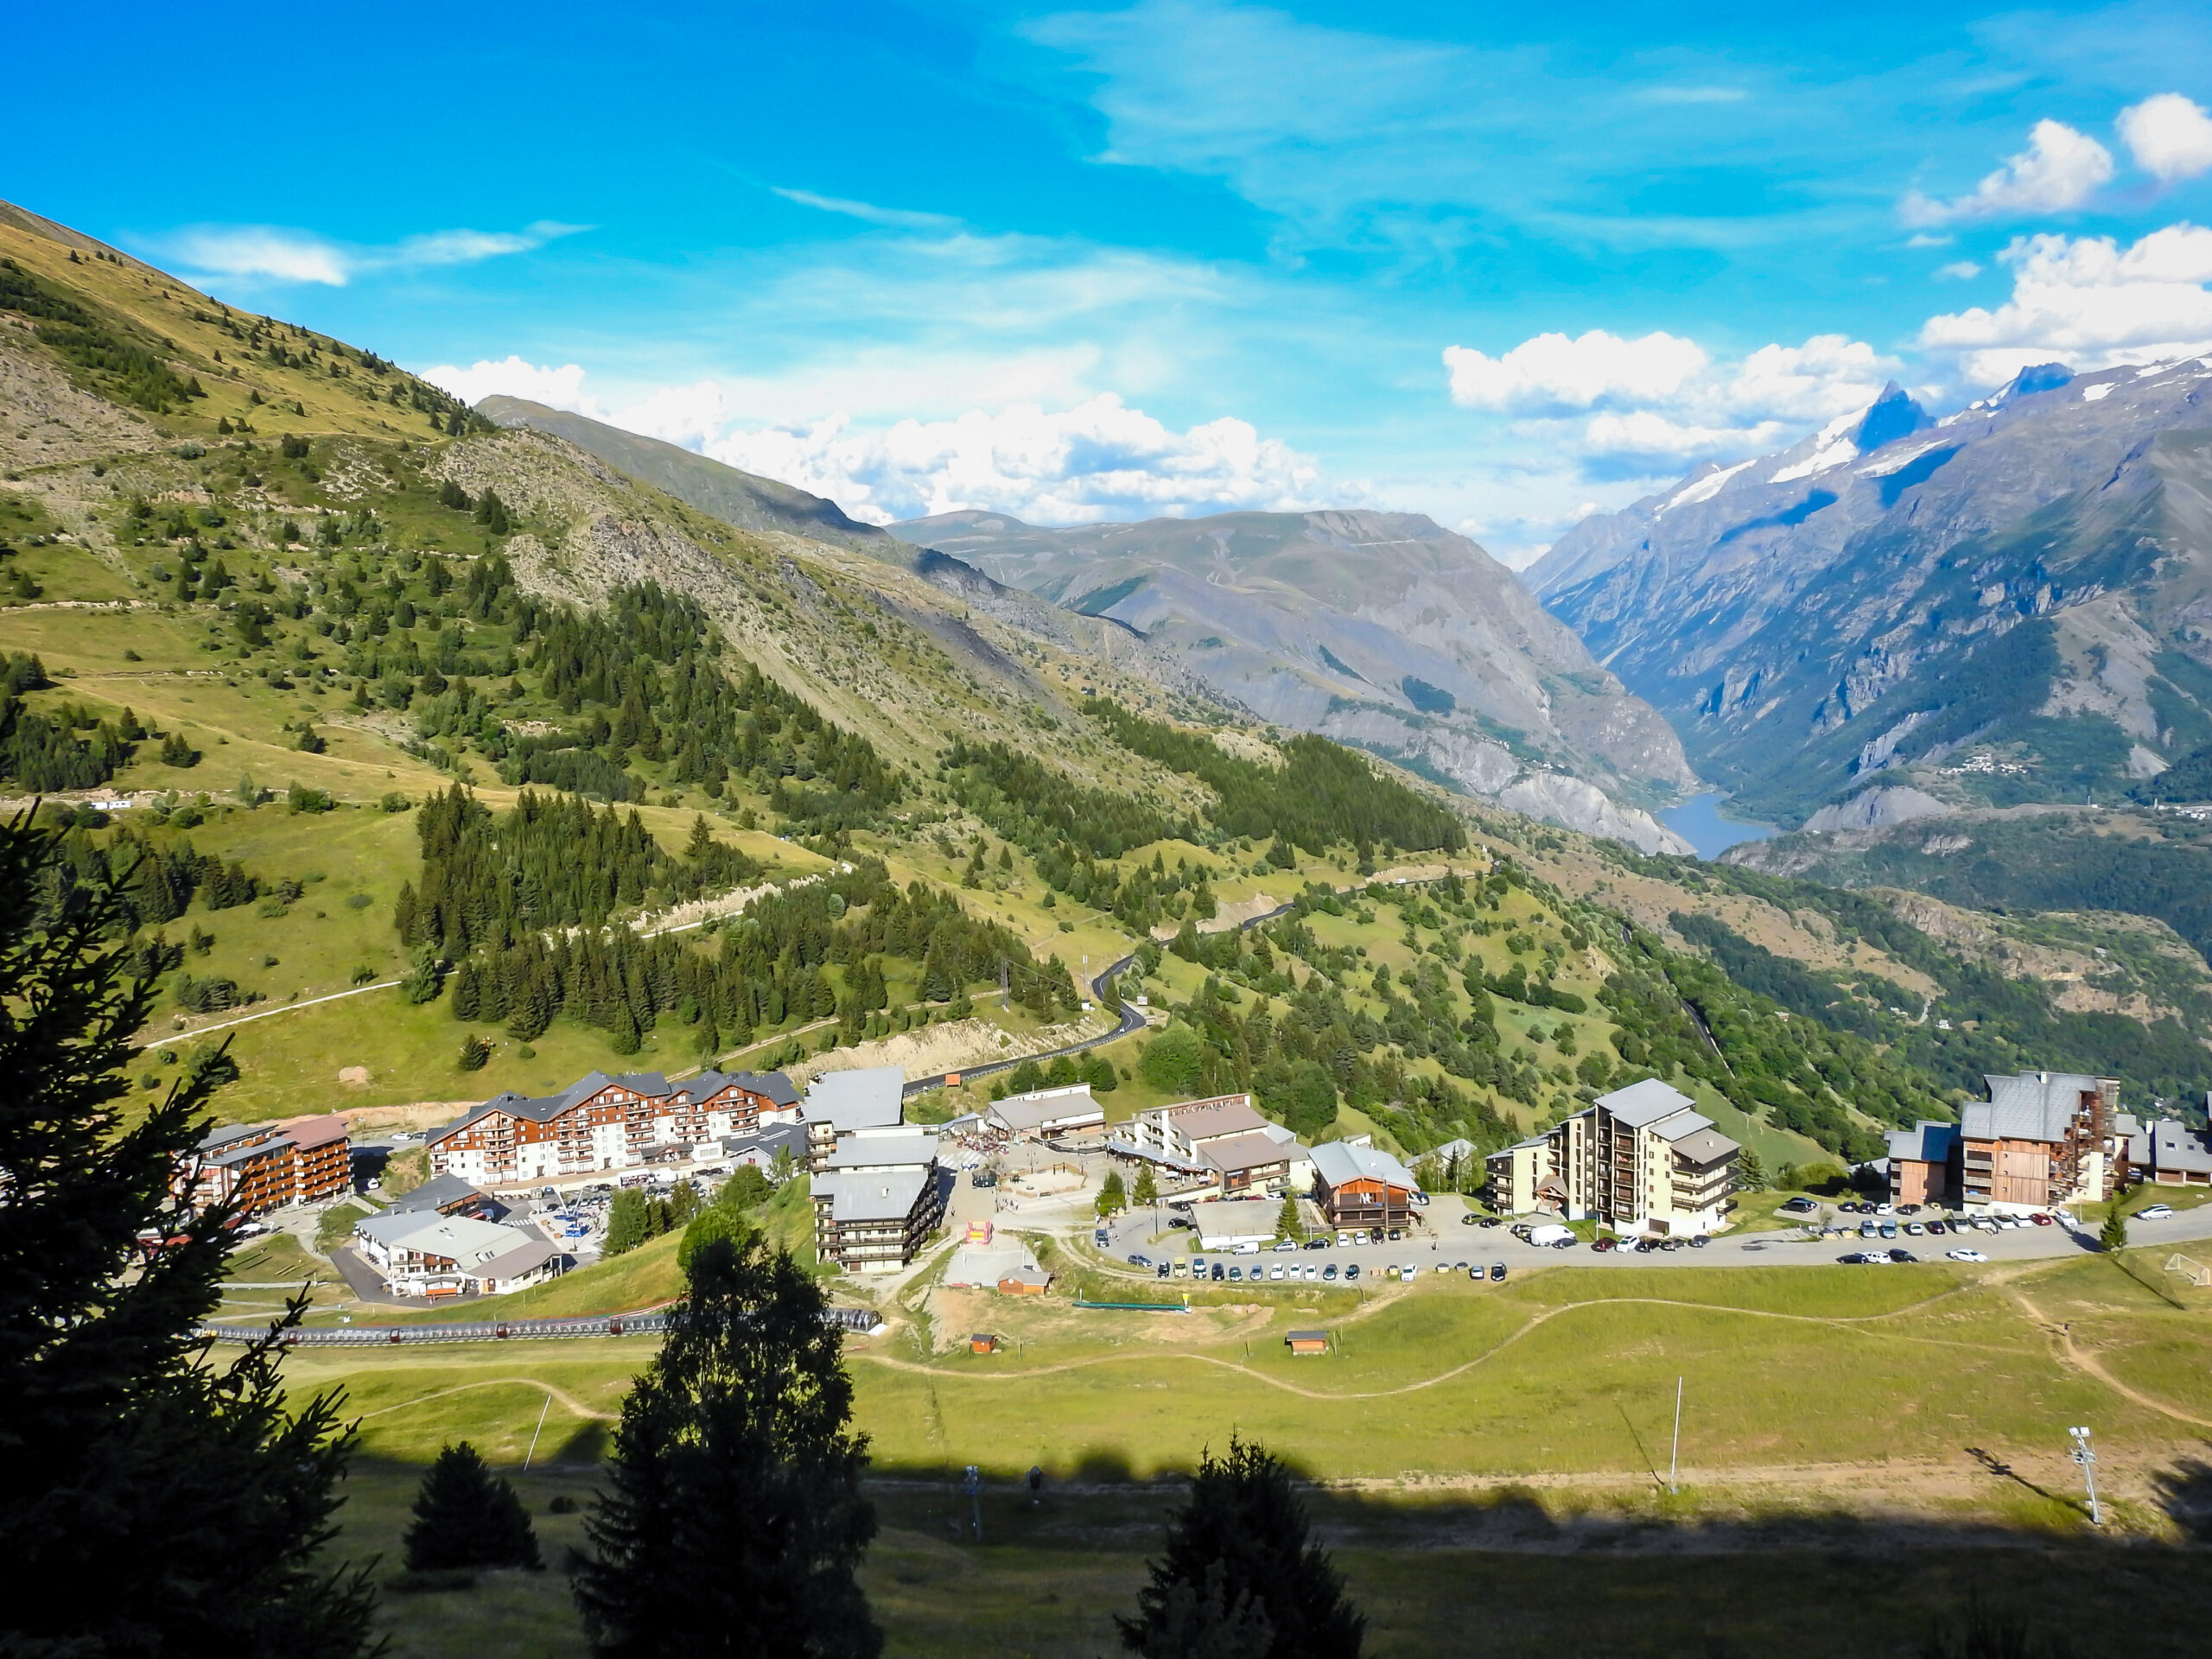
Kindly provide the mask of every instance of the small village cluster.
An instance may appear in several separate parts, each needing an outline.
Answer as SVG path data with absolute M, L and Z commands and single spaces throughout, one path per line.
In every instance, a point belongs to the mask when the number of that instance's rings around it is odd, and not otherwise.
M 510 1207 L 493 1196 L 603 1175 L 627 1182 L 721 1177 L 740 1164 L 807 1173 L 817 1256 L 855 1274 L 893 1274 L 911 1264 L 944 1220 L 960 1149 L 1033 1141 L 1152 1167 L 1160 1194 L 1192 1207 L 1197 1242 L 1214 1249 L 1273 1238 L 1286 1195 L 1308 1199 L 1326 1228 L 1370 1233 L 1406 1225 L 1427 1197 L 1406 1164 L 1365 1137 L 1307 1145 L 1240 1093 L 1171 1103 L 1111 1124 L 1086 1084 L 1014 1095 L 947 1124 L 908 1122 L 899 1068 L 829 1071 L 799 1090 L 783 1072 L 711 1071 L 677 1083 L 658 1074 L 591 1074 L 550 1097 L 501 1093 L 426 1136 L 432 1179 L 356 1225 L 354 1246 L 397 1295 L 498 1294 L 543 1281 L 571 1264 L 560 1239 L 510 1221 Z M 1967 1103 L 1958 1122 L 1928 1120 L 1889 1135 L 1888 1183 L 1894 1201 L 2007 1215 L 2107 1198 L 2133 1179 L 2176 1185 L 2212 1185 L 2212 1141 L 2174 1118 L 2146 1119 L 2121 1109 L 2117 1080 L 2051 1071 L 1987 1077 L 1988 1099 Z M 1595 1221 L 1623 1237 L 1698 1237 L 1727 1227 L 1740 1147 L 1672 1085 L 1649 1078 L 1607 1094 L 1543 1132 L 1487 1155 L 1485 1194 L 1495 1209 L 1516 1216 Z M 245 1214 L 333 1200 L 352 1191 L 350 1142 L 343 1117 L 332 1115 L 215 1129 L 201 1145 L 192 1179 L 196 1201 L 232 1205 Z

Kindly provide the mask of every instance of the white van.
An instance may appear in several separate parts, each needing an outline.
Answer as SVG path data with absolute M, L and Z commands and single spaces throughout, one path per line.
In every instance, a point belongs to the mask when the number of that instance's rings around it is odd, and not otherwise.
M 1572 1242 L 1576 1236 L 1570 1228 L 1556 1224 L 1546 1224 L 1533 1226 L 1525 1236 L 1528 1243 L 1538 1248 L 1554 1247 L 1564 1242 Z

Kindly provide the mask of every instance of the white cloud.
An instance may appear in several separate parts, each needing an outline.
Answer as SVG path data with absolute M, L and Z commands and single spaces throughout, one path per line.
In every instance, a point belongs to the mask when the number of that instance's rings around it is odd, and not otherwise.
M 523 397 L 695 449 L 726 464 L 830 497 L 853 516 L 878 524 L 969 508 L 997 510 L 1039 523 L 1065 524 L 1246 509 L 1282 511 L 1366 504 L 1362 486 L 1325 490 L 1313 459 L 1261 435 L 1249 423 L 1225 416 L 1179 431 L 1110 394 L 1094 395 L 1059 412 L 1023 401 L 990 413 L 978 408 L 947 419 L 858 425 L 848 413 L 728 430 L 729 397 L 715 380 L 653 389 L 637 400 L 610 409 L 586 388 L 580 365 L 538 365 L 513 355 L 503 360 L 425 369 L 424 378 L 473 404 L 495 393 Z
M 273 226 L 194 226 L 153 240 L 148 245 L 197 278 L 343 287 L 359 275 L 474 264 L 495 257 L 526 252 L 588 227 L 542 220 L 521 232 L 485 232 L 464 229 L 422 233 L 385 246 L 344 244 L 308 232 Z
M 1611 401 L 1641 402 L 1670 397 L 1708 364 L 1706 353 L 1693 341 L 1657 331 L 1631 341 L 1603 330 L 1592 330 L 1573 340 L 1561 333 L 1541 334 L 1494 359 L 1478 350 L 1452 345 L 1443 351 L 1453 400 L 1463 406 L 1511 412 L 1542 413 L 1588 409 Z
M 1964 375 L 1981 385 L 1997 385 L 2029 364 L 2058 359 L 2080 371 L 2207 353 L 2212 344 L 2212 230 L 2181 222 L 2145 235 L 2123 251 L 2113 238 L 2044 235 L 2016 239 L 1999 257 L 2014 271 L 2013 296 L 1996 309 L 1980 308 L 1928 319 L 1919 341 L 1929 350 L 1955 354 Z
M 960 221 L 953 217 L 932 213 L 889 208 L 855 200 L 828 196 L 798 188 L 771 187 L 772 194 L 798 205 L 858 219 L 882 227 L 918 232 L 949 231 L 960 228 Z
M 2212 115 L 2183 94 L 2171 92 L 2154 95 L 2121 111 L 2116 125 L 2138 166 L 2166 183 L 2193 177 L 2212 169 Z
M 852 515 L 880 522 L 973 508 L 1000 510 L 1033 522 L 1064 524 L 1245 509 L 1289 511 L 1345 501 L 1342 490 L 1325 495 L 1314 461 L 1238 419 L 1220 418 L 1178 431 L 1107 393 L 1059 412 L 1027 403 L 938 421 L 901 420 L 887 429 L 855 430 L 842 414 L 813 423 L 734 431 L 704 446 L 706 454 L 742 469 L 783 480 L 836 500 Z
M 1926 227 L 2014 214 L 2063 211 L 2078 207 L 2113 176 L 2114 167 L 2110 153 L 2097 141 L 2056 120 L 2039 120 L 2031 131 L 2029 148 L 1982 179 L 1974 194 L 1947 202 L 1932 200 L 1914 189 L 1899 204 L 1899 214 L 1906 225 Z
M 1970 280 L 1981 274 L 1981 264 L 1971 260 L 1961 260 L 1947 264 L 1940 267 L 1936 273 L 1938 279 L 1953 280 Z
M 1697 458 L 1758 452 L 1785 444 L 1801 431 L 1870 403 L 1897 365 L 1866 344 L 1840 334 L 1815 336 L 1799 346 L 1769 344 L 1738 359 L 1717 361 L 1694 340 L 1658 332 L 1630 340 L 1599 329 L 1572 339 L 1560 333 L 1539 335 L 1496 358 L 1457 346 L 1444 352 L 1456 403 L 1521 416 L 1516 429 L 1524 436 L 1543 438 L 1598 474 L 1623 476 L 1624 469 L 1663 470 Z
M 500 361 L 480 360 L 466 369 L 447 364 L 422 370 L 422 377 L 472 405 L 493 394 L 503 394 L 600 418 L 601 412 L 595 402 L 581 391 L 585 371 L 575 363 L 556 366 L 540 366 L 512 355 Z

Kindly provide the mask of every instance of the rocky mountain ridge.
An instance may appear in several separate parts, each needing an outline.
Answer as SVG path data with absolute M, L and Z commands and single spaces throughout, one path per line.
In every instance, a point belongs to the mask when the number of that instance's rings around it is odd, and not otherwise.
M 2212 739 L 2212 434 L 2205 431 L 2212 361 L 2191 360 L 2075 375 L 2058 364 L 2026 370 L 1999 392 L 1936 421 L 1898 391 L 1782 453 L 1725 467 L 1704 465 L 1669 492 L 1577 524 L 1526 576 L 1548 610 L 1577 630 L 1598 659 L 1668 715 L 1701 772 L 1736 791 L 1745 808 L 1795 825 L 1832 806 L 1834 821 L 1878 821 L 1910 797 L 1857 798 L 1878 785 L 1962 806 L 2113 796 Z
M 1000 582 L 1125 626 L 1132 638 L 1173 657 L 1224 699 L 1276 726 L 1316 732 L 1369 750 L 1497 804 L 1653 849 L 1687 850 L 1649 811 L 1697 781 L 1666 724 L 1624 690 L 1480 547 L 1418 515 L 1357 512 L 1232 514 L 1048 530 L 991 512 L 961 512 L 892 526 L 894 536 L 957 558 Z

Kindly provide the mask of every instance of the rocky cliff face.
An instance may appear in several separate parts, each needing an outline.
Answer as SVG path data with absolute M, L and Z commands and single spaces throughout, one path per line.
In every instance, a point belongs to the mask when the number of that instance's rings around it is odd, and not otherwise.
M 2027 371 L 1999 393 L 1936 422 L 1893 388 L 1876 406 L 1780 454 L 1725 468 L 1707 465 L 1666 493 L 1577 525 L 1527 576 L 1548 609 L 1578 632 L 1598 658 L 1669 717 L 1698 767 L 1752 809 L 1793 823 L 1875 786 L 1912 784 L 1944 798 L 1993 805 L 2117 794 L 2212 736 L 2212 435 L 2205 431 L 2212 363 L 2193 361 L 2075 376 L 2058 365 Z
M 944 515 L 893 527 L 900 538 L 956 556 L 1000 582 L 1054 601 L 1067 610 L 1120 623 L 1148 649 L 1171 657 L 1225 699 L 1279 726 L 1324 733 L 1516 810 L 1658 849 L 1686 850 L 1645 810 L 1695 785 L 1676 736 L 1650 708 L 1628 692 L 1483 549 L 1417 515 L 1334 512 L 1299 514 L 1243 513 L 1050 531 L 982 512 Z

